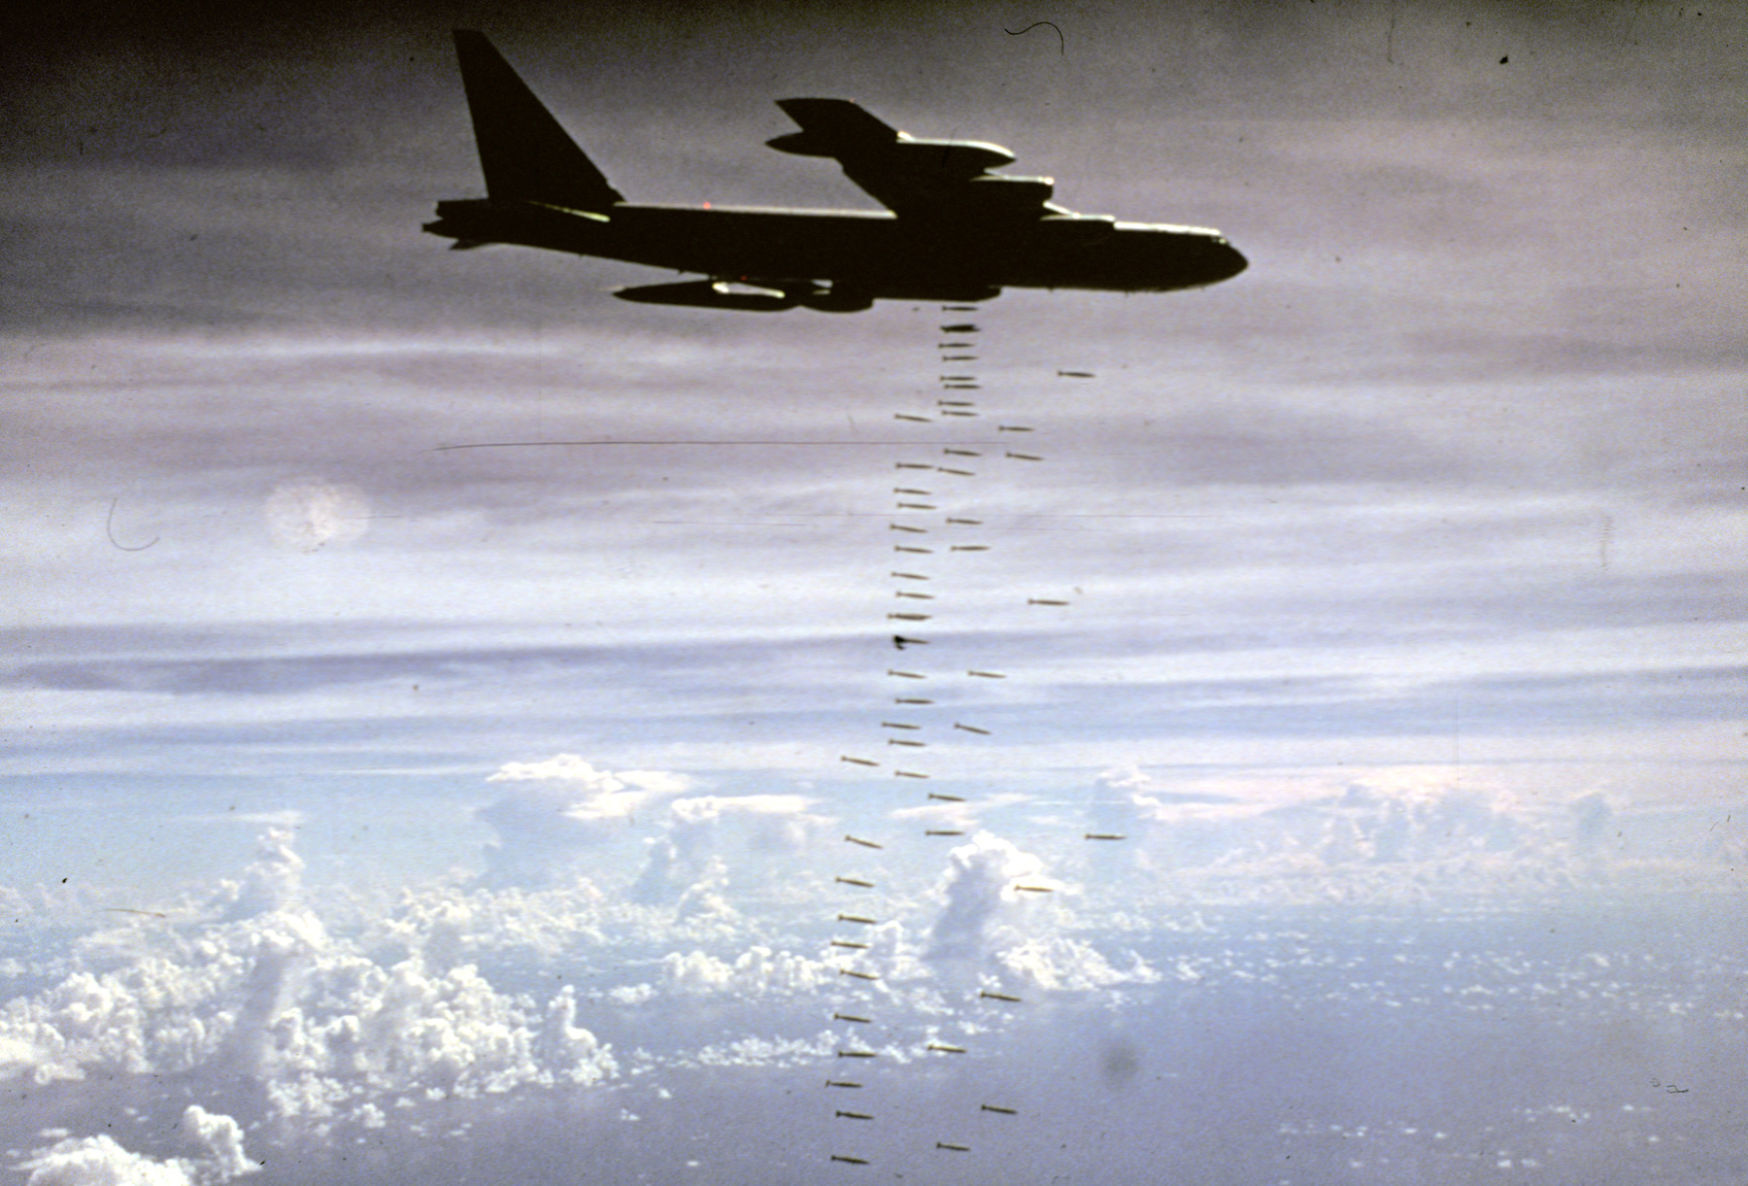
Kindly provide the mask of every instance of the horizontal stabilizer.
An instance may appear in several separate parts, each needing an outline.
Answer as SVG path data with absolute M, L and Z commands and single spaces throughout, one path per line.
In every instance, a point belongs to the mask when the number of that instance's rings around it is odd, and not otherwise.
M 456 29 L 454 38 L 488 193 L 494 200 L 542 202 L 579 210 L 602 211 L 624 200 L 481 32 Z

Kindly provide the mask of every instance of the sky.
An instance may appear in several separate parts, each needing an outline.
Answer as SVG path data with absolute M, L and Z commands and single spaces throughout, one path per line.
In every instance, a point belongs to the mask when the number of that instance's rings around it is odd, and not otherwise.
M 603 1181 L 1138 1180 L 1166 1164 L 1199 1181 L 1577 1180 L 1630 1165 L 1645 1181 L 1741 1181 L 1744 796 L 1745 242 L 1748 11 L 1739 4 L 1306 3 L 797 5 L 481 6 L 33 6 L 0 19 L 0 504 L 0 806 L 0 1088 L 0 1180 L 32 1186 L 550 1177 L 586 1162 Z M 863 314 L 749 314 L 625 304 L 611 290 L 674 274 L 505 246 L 458 253 L 419 230 L 437 200 L 484 195 L 448 31 L 482 28 L 630 201 L 873 208 L 830 162 L 769 153 L 785 96 L 848 96 L 910 133 L 1002 143 L 1074 211 L 1221 228 L 1251 267 L 1211 289 L 1136 295 L 1011 290 L 971 311 L 892 301 Z

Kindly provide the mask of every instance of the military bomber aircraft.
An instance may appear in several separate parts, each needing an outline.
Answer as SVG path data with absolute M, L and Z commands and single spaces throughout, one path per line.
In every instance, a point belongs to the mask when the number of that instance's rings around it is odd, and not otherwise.
M 867 310 L 876 299 L 976 302 L 995 297 L 1006 287 L 1158 292 L 1213 284 L 1242 272 L 1247 262 L 1217 230 L 1077 214 L 1053 202 L 1053 180 L 991 172 L 1014 161 L 1009 150 L 986 142 L 917 138 L 893 128 L 848 99 L 792 98 L 777 103 L 801 128 L 767 142 L 784 153 L 836 159 L 849 179 L 887 208 L 883 211 L 825 211 L 645 205 L 627 203 L 481 32 L 457 29 L 454 36 L 488 197 L 440 201 L 425 231 L 454 240 L 454 249 L 511 243 L 697 273 L 703 278 L 617 289 L 615 296 L 634 302 L 761 311 L 803 307 L 835 313 Z

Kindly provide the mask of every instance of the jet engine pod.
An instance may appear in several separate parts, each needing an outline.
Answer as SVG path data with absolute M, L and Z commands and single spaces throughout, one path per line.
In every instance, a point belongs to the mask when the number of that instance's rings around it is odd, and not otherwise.
M 613 295 L 621 299 L 639 303 L 750 311 L 785 311 L 801 303 L 800 298 L 782 290 L 737 282 L 706 280 L 618 288 Z

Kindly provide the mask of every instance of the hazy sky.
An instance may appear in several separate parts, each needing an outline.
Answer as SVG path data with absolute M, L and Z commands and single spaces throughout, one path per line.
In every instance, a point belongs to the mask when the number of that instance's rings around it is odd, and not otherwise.
M 1101 994 L 1192 982 L 1196 908 L 1417 901 L 1443 919 L 1486 892 L 1520 910 L 1549 893 L 1703 895 L 1703 948 L 1741 947 L 1747 352 L 1748 12 L 1739 4 L 1319 3 L 1288 5 L 838 5 L 360 6 L 339 20 L 302 6 L 69 6 L 5 16 L 0 40 L 0 487 L 6 648 L 0 654 L 0 896 L 15 912 L 0 1073 L 43 1085 L 174 1071 L 203 1154 L 156 1148 L 157 1169 L 207 1183 L 241 1173 L 234 1146 L 293 1148 L 327 1122 L 393 1132 L 394 1096 L 434 1134 L 440 1057 L 335 1053 L 388 999 L 425 1002 L 502 1092 L 682 1090 L 661 1075 L 829 1064 L 830 925 L 849 832 L 874 837 L 892 931 L 876 945 L 909 1036 L 977 1032 L 951 993 L 1016 982 L 1064 994 L 1056 1022 L 1008 1018 L 1045 1048 L 1130 1017 Z M 610 290 L 672 273 L 504 247 L 455 254 L 419 229 L 437 199 L 484 194 L 448 30 L 483 28 L 630 201 L 871 207 L 832 165 L 762 148 L 792 126 L 772 99 L 845 95 L 912 133 L 1000 142 L 1074 210 L 1222 228 L 1252 266 L 1215 289 L 1159 296 L 1011 291 L 973 313 L 894 302 L 857 316 L 736 314 L 624 304 Z M 96 1128 L 4 1129 L 16 1181 L 97 1182 Z M 137 1007 L 130 1053 L 71 1036 L 85 977 L 109 995 L 206 1001 L 174 1019 Z M 929 489 L 932 554 L 894 554 L 894 521 L 895 487 Z M 560 999 L 543 977 L 601 935 L 597 986 Z M 897 780 L 894 719 L 921 724 L 930 783 Z M 981 419 L 941 419 L 941 374 L 971 371 Z M 731 1089 L 691 1084 L 721 1133 L 749 1124 Z M 929 674 L 928 710 L 895 718 L 896 667 Z M 927 646 L 894 651 L 891 612 L 928 605 Z M 795 1135 L 797 1181 L 817 1171 L 824 1129 Z M 981 450 L 974 477 L 937 471 L 943 446 Z M 645 1137 L 616 1136 L 616 1167 L 636 1163 Z M 1317 1045 L 1281 1020 L 1278 1040 L 1301 1054 Z M 38 1106 L 98 1115 L 98 1095 Z M 621 1019 L 577 1019 L 614 992 Z M 1089 854 L 1086 830 L 1130 837 Z

